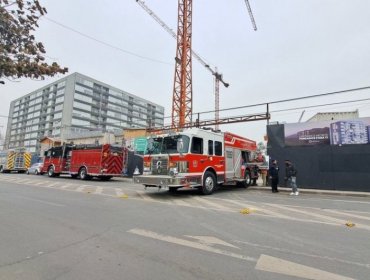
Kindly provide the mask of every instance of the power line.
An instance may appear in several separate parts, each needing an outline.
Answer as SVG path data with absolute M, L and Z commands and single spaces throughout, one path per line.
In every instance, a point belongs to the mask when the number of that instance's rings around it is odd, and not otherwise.
M 300 97 L 288 99 L 279 100 L 275 101 L 260 103 L 242 106 L 225 108 L 226 109 L 221 109 L 218 111 L 227 111 L 241 109 L 254 107 L 263 106 L 267 105 L 287 102 L 301 100 L 312 98 L 322 97 L 332 95 L 346 93 L 350 92 L 363 90 L 368 89 L 370 89 L 370 86 L 365 86 L 367 87 L 362 87 L 332 92 L 325 93 Z M 205 111 L 201 112 L 195 113 L 193 115 L 209 113 L 213 113 L 215 111 Z
M 345 104 L 357 102 L 366 101 L 370 100 L 370 98 L 364 98 L 366 99 L 361 99 L 346 101 L 332 103 L 328 103 L 324 104 L 315 105 L 300 107 L 290 108 L 286 109 L 276 110 L 270 111 L 270 113 L 283 112 L 287 111 L 300 110 L 298 109 L 314 108 L 321 107 L 334 105 Z
M 171 63 L 159 60 L 144 56 L 138 54 L 124 49 L 120 47 L 115 46 L 111 44 L 98 39 L 86 34 L 79 31 L 71 27 L 65 25 L 52 19 L 45 16 L 43 17 L 45 19 L 68 30 L 80 35 L 91 40 L 106 46 L 124 53 L 127 54 L 146 60 L 154 62 L 173 66 L 173 63 Z

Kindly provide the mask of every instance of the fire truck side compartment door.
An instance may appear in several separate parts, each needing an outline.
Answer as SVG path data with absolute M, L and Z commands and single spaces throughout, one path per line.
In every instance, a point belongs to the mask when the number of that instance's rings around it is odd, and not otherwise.
M 228 147 L 226 147 L 225 150 L 226 165 L 225 168 L 226 173 L 225 176 L 227 179 L 233 178 L 234 176 L 234 165 L 233 167 L 234 160 L 234 156 L 233 149 Z

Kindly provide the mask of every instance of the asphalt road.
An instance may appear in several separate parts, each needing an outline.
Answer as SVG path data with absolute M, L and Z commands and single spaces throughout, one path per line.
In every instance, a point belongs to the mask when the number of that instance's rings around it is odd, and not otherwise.
M 145 191 L 142 186 L 133 184 L 130 180 L 121 178 L 106 182 L 97 180 L 83 181 L 75 179 L 17 174 L 0 174 L 0 280 L 18 279 L 33 280 L 56 279 L 60 280 L 99 279 L 213 279 L 370 279 L 370 198 L 308 194 L 293 197 L 283 193 L 273 194 L 266 191 L 240 189 L 235 187 L 225 187 L 210 196 L 203 196 L 194 191 L 180 191 L 174 194 L 153 189 Z

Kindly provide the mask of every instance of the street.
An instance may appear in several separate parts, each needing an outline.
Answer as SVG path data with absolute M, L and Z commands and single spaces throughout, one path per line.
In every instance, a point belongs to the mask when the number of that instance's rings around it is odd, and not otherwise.
M 268 191 L 244 189 L 233 186 L 222 187 L 212 195 L 204 196 L 193 190 L 181 190 L 175 193 L 154 189 L 146 189 L 126 178 L 114 178 L 107 182 L 96 180 L 84 181 L 67 177 L 53 178 L 42 176 L 19 174 L 0 174 L 0 280 L 23 279 L 31 280 L 122 279 L 289 279 L 370 279 L 370 198 L 363 197 L 305 194 L 290 196 L 285 192 L 274 194 Z

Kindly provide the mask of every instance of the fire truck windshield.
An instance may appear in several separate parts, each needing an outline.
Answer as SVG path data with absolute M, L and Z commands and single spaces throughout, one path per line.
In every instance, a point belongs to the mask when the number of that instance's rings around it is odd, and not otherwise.
M 181 152 L 182 153 L 187 153 L 188 151 L 190 139 L 188 136 L 182 135 L 176 135 L 172 136 L 160 137 L 150 138 L 148 142 L 148 147 L 146 150 L 145 154 L 172 154 Z M 178 145 L 179 140 L 182 144 L 178 146 Z M 181 147 L 180 151 L 178 151 L 178 147 Z

